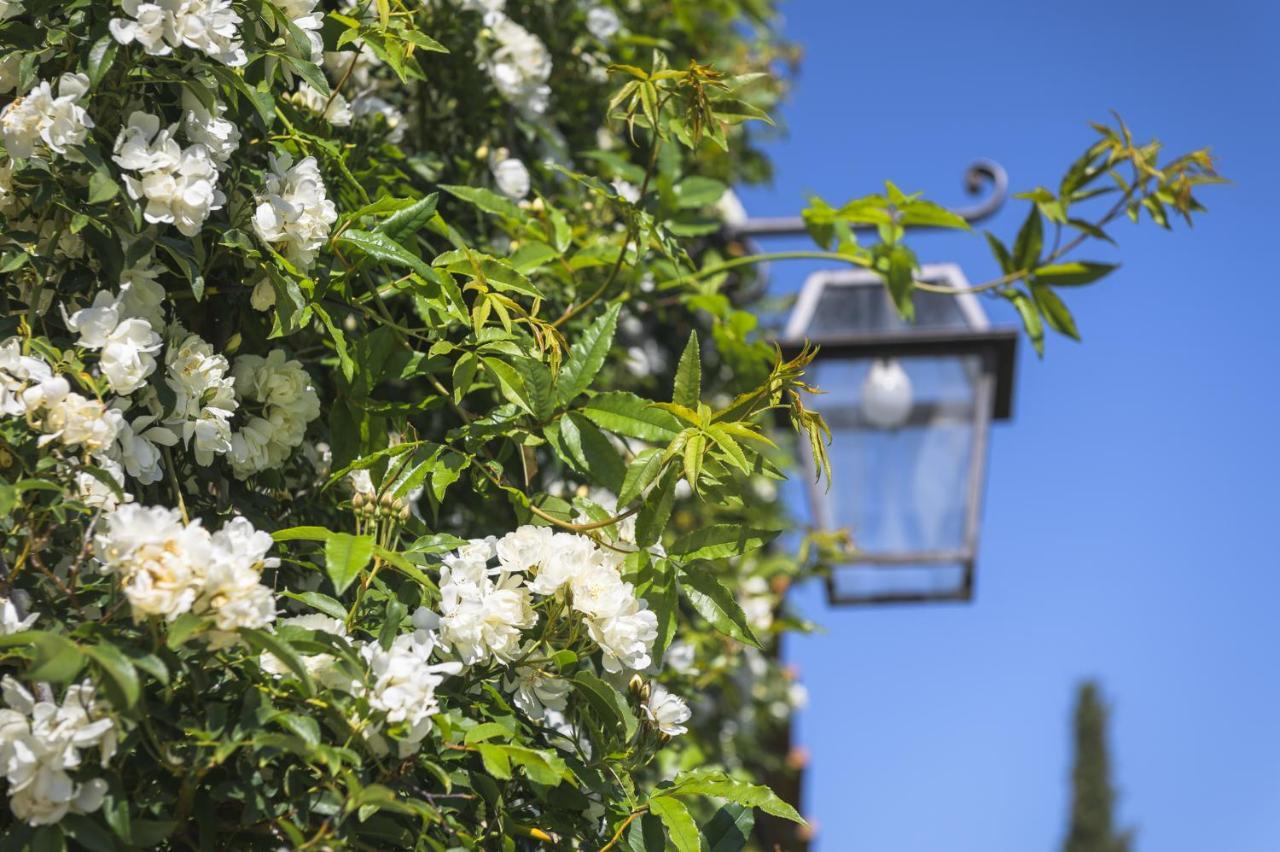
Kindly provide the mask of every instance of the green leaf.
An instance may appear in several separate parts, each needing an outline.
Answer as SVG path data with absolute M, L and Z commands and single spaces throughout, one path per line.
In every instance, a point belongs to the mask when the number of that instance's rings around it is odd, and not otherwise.
M 106 170 L 93 172 L 89 181 L 89 191 L 87 200 L 89 204 L 97 204 L 112 198 L 119 192 L 119 186 Z
M 754 809 L 731 802 L 720 808 L 709 823 L 703 827 L 702 832 L 707 852 L 739 852 L 745 848 L 754 826 Z
M 274 634 L 263 630 L 248 628 L 240 628 L 238 632 L 248 645 L 257 651 L 269 653 L 283 663 L 300 681 L 307 695 L 314 694 L 314 687 L 310 675 L 302 658 L 288 643 Z
M 872 248 L 873 268 L 883 276 L 889 293 L 900 315 L 909 320 L 914 317 L 914 305 L 912 299 L 917 262 L 914 253 L 904 245 L 881 243 Z
M 683 208 L 699 208 L 718 202 L 727 190 L 726 185 L 722 182 L 714 179 L 701 176 L 691 176 L 677 183 L 673 188 L 677 206 Z
M 624 463 L 611 442 L 590 420 L 576 412 L 571 412 L 562 419 L 562 435 L 567 442 L 572 441 L 576 457 L 582 470 L 596 482 L 615 494 L 619 492 L 626 472 Z
M 503 397 L 507 400 L 530 414 L 535 414 L 535 406 L 523 379 L 518 371 L 511 365 L 497 358 L 483 357 L 482 362 L 493 376 Z
M 968 222 L 961 216 L 932 202 L 919 199 L 915 199 L 902 205 L 899 210 L 899 223 L 905 227 L 921 227 L 944 228 L 966 230 L 970 229 Z
M 1013 249 L 1013 259 L 1015 270 L 1032 270 L 1038 262 L 1043 246 L 1043 227 L 1041 215 L 1039 209 L 1033 205 L 1030 209 L 1027 217 L 1019 231 Z
M 666 443 L 674 439 L 681 428 L 678 420 L 668 412 L 653 406 L 647 401 L 629 392 L 618 391 L 598 395 L 587 401 L 582 410 L 585 415 L 602 428 L 624 436 L 657 443 Z
M 91 87 L 96 88 L 109 71 L 115 59 L 118 49 L 118 44 L 112 35 L 108 34 L 98 39 L 90 49 L 87 66 L 87 75 L 90 81 Z
M 171 649 L 176 649 L 182 646 L 188 638 L 205 629 L 211 622 L 206 618 L 189 612 L 182 614 L 167 626 L 166 646 Z
M 760 647 L 759 641 L 755 636 L 737 599 L 711 572 L 708 565 L 695 563 L 683 567 L 681 571 L 681 589 L 694 608 L 720 632 L 741 642 Z
M 666 852 L 666 841 L 665 834 L 661 820 L 651 814 L 647 814 L 633 822 L 627 834 L 627 842 L 630 852 Z
M 110 832 L 104 828 L 87 815 L 74 813 L 68 813 L 62 817 L 59 824 L 66 835 L 91 852 L 114 852 L 118 847 Z
M 285 590 L 279 593 L 283 596 L 302 603 L 321 613 L 336 619 L 343 620 L 347 617 L 347 611 L 341 603 L 333 598 L 317 592 L 305 592 L 297 593 Z
M 641 494 L 658 475 L 663 468 L 663 453 L 660 449 L 652 448 L 641 451 L 627 467 L 620 490 L 616 493 L 619 507 L 625 506 Z
M 455 185 L 440 185 L 441 189 L 485 212 L 510 218 L 521 219 L 525 218 L 524 212 L 510 199 L 484 188 Z
M 652 798 L 649 803 L 650 811 L 661 820 L 666 829 L 672 847 L 678 852 L 700 852 L 701 846 L 700 835 L 696 824 L 686 806 L 675 798 Z
M 338 236 L 338 242 L 344 245 L 356 247 L 370 258 L 387 263 L 393 266 L 410 269 L 430 280 L 435 278 L 437 273 L 423 260 L 410 252 L 398 242 L 386 233 L 349 229 Z
M 735 524 L 717 524 L 700 528 L 674 542 L 670 549 L 672 555 L 683 557 L 687 560 L 700 559 L 713 559 L 744 554 L 762 547 L 778 535 L 778 530 L 754 529 Z
M 84 652 L 76 643 L 64 636 L 44 631 L 23 631 L 0 637 L 0 647 L 30 648 L 32 652 L 32 663 L 25 676 L 32 680 L 60 683 L 69 682 L 78 674 L 85 662 Z
M 519 272 L 526 275 L 545 265 L 549 261 L 560 256 L 560 252 L 551 246 L 543 242 L 535 240 L 522 244 L 516 252 L 508 259 L 512 266 Z
M 1054 286 L 1070 286 L 1090 284 L 1118 269 L 1118 264 L 1112 264 L 1083 261 L 1074 261 L 1038 267 L 1035 271 L 1035 279 L 1042 283 Z
M 273 542 L 283 542 L 300 540 L 317 541 L 326 541 L 334 534 L 324 527 L 314 526 L 297 526 L 278 530 L 272 533 Z
M 1075 340 L 1080 340 L 1080 336 L 1073 317 L 1065 304 L 1053 290 L 1044 284 L 1032 283 L 1030 287 L 1033 300 L 1045 320 L 1052 329 Z
M 376 231 L 386 235 L 398 243 L 405 243 L 406 239 L 415 235 L 435 213 L 438 201 L 438 193 L 431 193 L 409 206 L 393 213 L 377 226 Z
M 621 305 L 614 305 L 578 335 L 572 346 L 568 357 L 556 378 L 556 400 L 563 405 L 588 389 L 601 368 L 610 350 L 615 333 Z
M 1043 356 L 1044 346 L 1044 333 L 1043 324 L 1037 308 L 1029 296 L 1020 290 L 1008 290 L 1003 293 L 1014 305 L 1023 321 L 1024 327 L 1038 355 Z
M 701 400 L 701 362 L 700 349 L 696 331 L 692 331 L 679 361 L 675 375 L 672 402 L 695 410 Z
M 100 670 L 103 677 L 102 681 L 112 705 L 120 710 L 129 710 L 138 702 L 141 692 L 139 677 L 133 664 L 116 646 L 109 644 L 101 644 L 94 646 L 85 646 L 83 650 Z
M 696 770 L 676 778 L 673 786 L 662 791 L 661 796 L 705 795 L 728 800 L 738 804 L 759 809 L 773 816 L 804 825 L 805 821 L 793 806 L 784 801 L 767 786 L 757 785 L 731 778 L 720 770 Z
M 342 594 L 369 563 L 372 557 L 375 543 L 373 537 L 368 535 L 358 536 L 346 533 L 332 533 L 325 543 L 326 572 L 338 594 Z
M 1009 274 L 1015 272 L 1012 256 L 1007 248 L 1004 244 L 996 235 L 989 231 L 984 231 L 984 235 L 995 258 L 1000 266 L 1002 273 Z
M 634 735 L 638 727 L 638 722 L 625 697 L 615 688 L 603 680 L 587 671 L 580 671 L 574 677 L 571 684 L 586 700 L 597 717 L 603 722 L 613 727 L 613 734 L 628 742 Z
M 649 494 L 637 516 L 636 531 L 636 542 L 641 547 L 649 547 L 658 543 L 669 521 L 673 506 L 676 487 L 680 478 L 680 470 L 673 466 L 668 470 L 657 487 Z

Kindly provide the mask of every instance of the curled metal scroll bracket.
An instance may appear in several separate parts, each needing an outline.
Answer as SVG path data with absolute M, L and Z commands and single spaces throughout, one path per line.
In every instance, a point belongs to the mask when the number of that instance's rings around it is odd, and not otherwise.
M 1004 168 L 993 160 L 979 159 L 970 164 L 964 174 L 965 191 L 970 195 L 978 195 L 986 190 L 987 196 L 974 205 L 953 210 L 956 214 L 972 224 L 988 219 L 1002 207 L 1008 196 L 1008 175 Z M 765 237 L 798 236 L 807 233 L 803 217 L 753 217 L 737 223 L 731 223 L 725 228 L 731 238 L 746 239 Z M 875 225 L 851 223 L 850 227 L 856 231 L 875 230 Z M 922 226 L 918 230 L 933 229 Z

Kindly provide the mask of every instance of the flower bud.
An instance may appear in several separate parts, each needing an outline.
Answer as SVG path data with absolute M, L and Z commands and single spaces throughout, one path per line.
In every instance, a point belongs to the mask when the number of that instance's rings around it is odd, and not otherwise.
M 362 491 L 357 491 L 352 498 L 352 509 L 358 513 L 362 510 L 366 502 L 366 495 Z
M 403 505 L 400 510 L 399 515 L 400 522 L 407 522 L 411 515 L 411 508 L 407 505 Z

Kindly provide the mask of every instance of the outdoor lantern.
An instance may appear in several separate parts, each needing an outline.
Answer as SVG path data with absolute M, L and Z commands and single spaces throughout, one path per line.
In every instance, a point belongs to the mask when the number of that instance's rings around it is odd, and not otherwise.
M 834 475 L 830 487 L 809 477 L 813 515 L 820 528 L 850 530 L 855 548 L 851 561 L 834 567 L 828 583 L 829 601 L 840 604 L 970 600 L 972 593 L 989 429 L 992 419 L 1010 418 L 1017 330 L 991 328 L 982 306 L 957 265 L 932 265 L 921 268 L 917 280 L 956 289 L 956 295 L 916 290 L 914 323 L 905 321 L 897 314 L 880 276 L 863 270 L 817 272 L 807 279 L 790 316 L 781 343 L 785 349 L 797 349 L 806 339 L 821 347 L 808 375 L 826 393 L 814 401 L 834 433 L 829 455 Z

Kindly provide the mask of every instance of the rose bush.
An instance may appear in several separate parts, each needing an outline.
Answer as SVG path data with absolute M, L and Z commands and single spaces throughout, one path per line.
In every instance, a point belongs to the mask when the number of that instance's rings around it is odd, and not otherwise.
M 799 823 L 797 811 L 759 782 L 785 769 L 771 742 L 803 695 L 775 660 L 778 634 L 804 625 L 780 606 L 787 584 L 813 570 L 836 541 L 815 533 L 794 553 L 768 545 L 786 522 L 775 498 L 797 432 L 823 467 L 826 427 L 806 403 L 808 351 L 784 361 L 761 336 L 747 305 L 755 257 L 723 233 L 730 183 L 768 177 L 751 135 L 784 90 L 778 69 L 793 53 L 771 33 L 769 3 L 267 0 L 0 0 L 0 557 L 4 848 L 664 848 L 741 848 L 758 812 Z M 1100 278 L 1106 267 L 1061 260 L 1080 240 L 1044 249 L 1041 218 L 1091 239 L 1118 213 L 1198 210 L 1190 188 L 1213 177 L 1203 153 L 1161 164 L 1122 129 L 1105 131 L 1054 193 L 1038 189 L 1013 250 L 992 239 L 1004 270 L 991 289 L 1015 301 L 1038 345 L 1042 320 L 1070 334 L 1075 328 L 1053 288 Z M 879 269 L 908 313 L 915 260 L 901 240 L 911 225 L 963 225 L 943 209 L 894 189 L 838 208 L 815 200 L 805 215 L 826 257 Z M 1095 222 L 1072 213 L 1110 173 L 1119 202 Z M 879 225 L 876 245 L 858 246 L 851 226 Z

